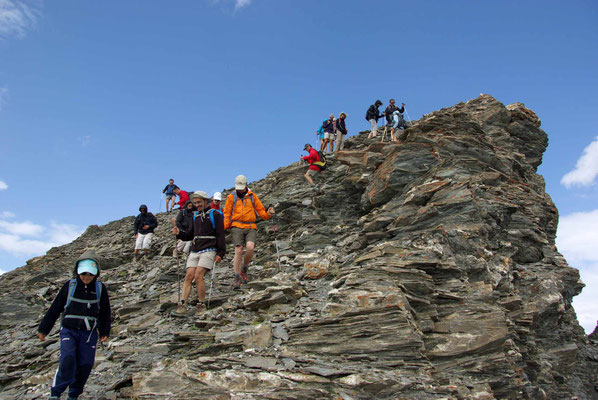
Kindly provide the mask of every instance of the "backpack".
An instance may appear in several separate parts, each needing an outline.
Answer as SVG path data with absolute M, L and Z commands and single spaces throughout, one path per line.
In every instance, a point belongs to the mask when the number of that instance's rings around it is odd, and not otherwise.
M 325 156 L 323 152 L 322 151 L 318 151 L 319 161 L 314 162 L 313 165 L 315 165 L 319 167 L 321 171 L 325 170 L 327 166 L 327 161 Z
M 216 227 L 215 229 L 215 223 L 214 212 L 218 212 L 218 213 L 222 214 L 222 212 L 218 210 L 214 209 L 212 209 L 209 211 L 209 215 L 212 226 L 215 231 Z M 195 221 L 195 219 L 199 211 L 196 211 L 193 216 L 193 221 Z
M 66 310 L 70 304 L 72 299 L 74 298 L 74 294 L 77 286 L 77 278 L 73 278 L 69 281 L 69 285 L 67 301 L 64 308 L 65 312 Z M 102 285 L 100 281 L 96 279 L 96 292 L 98 308 L 99 311 L 100 305 L 100 300 L 102 288 Z

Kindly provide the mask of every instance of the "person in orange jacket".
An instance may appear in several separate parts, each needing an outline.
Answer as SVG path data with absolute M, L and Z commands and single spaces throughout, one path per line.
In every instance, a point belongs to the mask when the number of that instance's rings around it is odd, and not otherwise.
M 267 211 L 256 194 L 251 191 L 247 185 L 247 177 L 240 175 L 235 178 L 235 191 L 227 196 L 224 211 L 224 229 L 231 229 L 235 252 L 233 262 L 235 277 L 233 289 L 239 290 L 241 286 L 249 281 L 247 274 L 248 266 L 252 259 L 254 252 L 255 244 L 257 236 L 257 229 L 256 220 L 258 215 L 264 220 L 268 220 L 274 215 L 275 211 L 271 205 Z M 243 249 L 244 245 L 246 249 L 245 255 L 243 258 Z

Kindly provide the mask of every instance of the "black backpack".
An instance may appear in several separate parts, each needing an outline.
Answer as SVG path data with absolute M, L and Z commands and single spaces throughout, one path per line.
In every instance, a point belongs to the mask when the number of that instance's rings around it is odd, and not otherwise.
M 313 163 L 313 165 L 315 165 L 319 167 L 321 171 L 325 170 L 327 166 L 327 161 L 325 156 L 323 152 L 322 151 L 318 151 L 319 159 L 319 161 Z

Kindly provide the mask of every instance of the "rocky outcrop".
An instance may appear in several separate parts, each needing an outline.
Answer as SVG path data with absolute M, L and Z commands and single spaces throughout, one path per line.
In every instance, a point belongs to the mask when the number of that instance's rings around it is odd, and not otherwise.
M 537 116 L 520 102 L 506 106 L 484 94 L 476 99 L 428 114 L 405 131 L 401 144 L 371 142 L 364 133 L 348 139 L 345 150 L 329 158 L 329 168 L 318 176 L 316 187 L 309 187 L 302 176 L 306 167 L 298 162 L 279 169 L 249 186 L 267 203 L 276 204 L 277 216 L 271 221 L 260 221 L 257 251 L 250 273 L 254 278 L 243 293 L 233 292 L 230 259 L 217 269 L 211 306 L 201 317 L 177 318 L 170 314 L 177 302 L 178 267 L 166 215 L 160 213 L 153 258 L 142 263 L 132 263 L 132 216 L 103 226 L 92 226 L 77 240 L 29 261 L 27 265 L 0 277 L 1 345 L 0 398 L 34 398 L 46 392 L 55 369 L 59 346 L 56 336 L 42 344 L 34 338 L 38 320 L 71 272 L 72 263 L 85 248 L 94 248 L 103 258 L 103 281 L 108 285 L 114 309 L 114 331 L 107 348 L 100 351 L 87 388 L 88 398 L 187 399 L 386 399 L 597 398 L 598 346 L 595 338 L 587 338 L 578 323 L 570 301 L 583 287 L 577 270 L 570 268 L 554 246 L 558 214 L 536 170 L 548 143 Z M 281 258 L 278 264 L 275 237 Z

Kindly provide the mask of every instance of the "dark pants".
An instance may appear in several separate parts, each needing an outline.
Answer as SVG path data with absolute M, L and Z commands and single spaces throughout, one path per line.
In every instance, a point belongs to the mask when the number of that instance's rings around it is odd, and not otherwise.
M 83 388 L 90 374 L 94 364 L 97 339 L 98 339 L 97 330 L 92 332 L 83 330 L 79 331 L 62 328 L 60 332 L 61 348 L 59 364 L 51 389 L 51 396 L 59 396 L 69 387 L 69 396 L 76 398 L 83 392 Z

